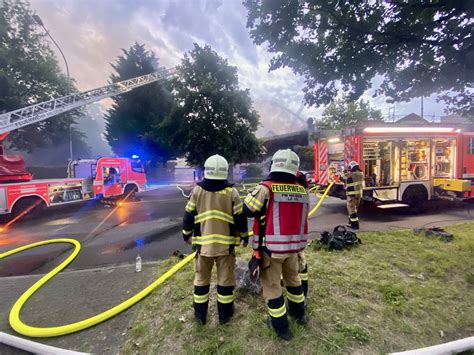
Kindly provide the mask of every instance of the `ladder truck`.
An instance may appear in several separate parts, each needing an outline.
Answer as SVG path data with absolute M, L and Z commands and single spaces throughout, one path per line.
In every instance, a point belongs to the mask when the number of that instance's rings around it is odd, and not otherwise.
M 80 159 L 70 161 L 67 169 L 68 177 L 59 179 L 33 179 L 33 175 L 27 172 L 24 159 L 21 155 L 5 155 L 3 151 L 3 142 L 10 132 L 45 120 L 66 112 L 103 99 L 126 93 L 134 89 L 157 81 L 175 74 L 173 68 L 161 73 L 157 72 L 125 80 L 101 87 L 69 95 L 32 105 L 6 113 L 0 114 L 0 216 L 4 221 L 35 210 L 53 206 L 75 203 L 93 199 L 100 200 L 117 198 L 138 192 L 146 191 L 146 176 L 141 162 L 136 159 L 104 157 L 96 159 Z

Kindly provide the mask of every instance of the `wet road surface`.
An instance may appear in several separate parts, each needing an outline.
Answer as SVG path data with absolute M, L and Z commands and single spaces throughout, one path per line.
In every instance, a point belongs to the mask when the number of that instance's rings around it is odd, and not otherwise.
M 82 245 L 81 253 L 67 269 L 80 269 L 98 267 L 114 264 L 133 263 L 139 252 L 143 262 L 166 258 L 176 250 L 188 253 L 190 248 L 182 241 L 180 224 L 186 201 L 175 187 L 166 187 L 140 194 L 138 200 L 125 202 L 123 206 L 115 207 L 99 204 L 70 205 L 61 209 L 57 208 L 38 218 L 29 218 L 12 226 L 8 232 L 0 235 L 0 253 L 19 246 L 43 240 L 58 238 L 71 238 L 79 240 Z M 0 276 L 21 275 L 46 272 L 66 258 L 73 246 L 66 244 L 55 244 L 32 249 L 0 261 Z
M 5 234 L 0 234 L 0 253 L 33 242 L 56 238 L 73 238 L 79 240 L 82 245 L 81 252 L 74 262 L 69 266 L 68 270 L 92 268 L 134 262 L 139 253 L 144 263 L 169 257 L 177 250 L 183 253 L 190 253 L 190 248 L 181 239 L 181 220 L 186 201 L 175 187 L 163 187 L 158 189 L 141 194 L 138 201 L 130 201 L 117 208 L 98 204 L 70 205 L 66 208 L 54 209 L 39 218 L 25 220 L 16 224 Z M 427 212 L 417 215 L 409 215 L 400 210 L 385 210 L 364 206 L 360 212 L 361 231 L 378 231 L 438 225 L 474 219 L 474 204 L 454 203 L 446 201 L 434 201 L 429 203 Z M 50 270 L 68 256 L 72 247 L 66 244 L 55 244 L 32 249 L 0 261 L 0 277 L 44 273 Z M 321 231 L 327 230 L 331 231 L 336 225 L 348 223 L 344 201 L 334 198 L 328 198 L 310 220 L 311 237 L 316 239 Z M 312 197 L 312 206 L 318 199 Z

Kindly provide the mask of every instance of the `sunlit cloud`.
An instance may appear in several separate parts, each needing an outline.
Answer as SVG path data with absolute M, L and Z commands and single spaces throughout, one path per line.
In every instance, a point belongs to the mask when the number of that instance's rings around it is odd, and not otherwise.
M 32 8 L 36 10 L 52 34 L 60 44 L 68 60 L 71 74 L 80 90 L 106 85 L 113 70 L 110 65 L 121 53 L 122 48 L 128 49 L 135 42 L 144 43 L 149 50 L 153 50 L 159 59 L 162 66 L 172 67 L 177 65 L 185 52 L 191 50 L 194 42 L 201 44 L 209 44 L 222 56 L 228 59 L 229 63 L 237 67 L 241 87 L 249 89 L 263 124 L 259 131 L 259 135 L 264 135 L 271 131 L 278 133 L 303 129 L 307 117 L 320 117 L 323 108 L 307 108 L 302 105 L 304 80 L 287 68 L 268 73 L 269 64 L 271 56 L 263 46 L 255 46 L 252 41 L 245 26 L 246 22 L 246 10 L 239 0 L 99 0 L 31 0 Z M 384 97 L 372 98 L 372 93 L 368 92 L 363 96 L 386 114 L 392 105 L 385 103 Z M 417 100 L 409 104 L 397 104 L 396 114 L 419 113 L 419 105 Z M 425 99 L 425 113 L 430 114 L 442 115 L 442 105 L 436 105 L 434 98 Z M 111 104 L 109 100 L 101 103 L 106 106 Z M 288 124 L 281 124 L 286 119 Z

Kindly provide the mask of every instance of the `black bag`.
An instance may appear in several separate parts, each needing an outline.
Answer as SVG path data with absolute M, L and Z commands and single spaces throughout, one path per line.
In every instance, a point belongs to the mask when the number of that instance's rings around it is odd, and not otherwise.
M 320 243 L 327 246 L 328 250 L 341 250 L 348 247 L 356 245 L 361 244 L 361 241 L 353 231 L 349 230 L 343 225 L 337 225 L 334 229 L 332 234 L 326 231 L 321 234 L 321 238 Z

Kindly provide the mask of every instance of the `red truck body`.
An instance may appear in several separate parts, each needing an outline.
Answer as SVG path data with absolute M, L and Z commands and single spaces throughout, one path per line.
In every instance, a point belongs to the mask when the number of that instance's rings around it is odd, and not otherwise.
M 366 126 L 351 127 L 340 131 L 320 131 L 314 145 L 315 181 L 324 186 L 333 181 L 341 186 L 337 176 L 351 160 L 357 161 L 365 177 L 364 197 L 382 204 L 401 202 L 409 205 L 434 198 L 466 199 L 474 197 L 474 133 L 471 126 L 449 126 L 445 124 L 412 125 L 381 124 L 377 126 L 373 123 Z
M 101 158 L 92 160 L 75 160 L 69 163 L 68 170 L 68 178 L 60 179 L 41 179 L 22 182 L 0 184 L 0 214 L 18 214 L 34 205 L 52 206 L 73 203 L 95 199 L 112 199 L 131 193 L 145 191 L 146 187 L 146 177 L 141 162 L 125 158 Z

